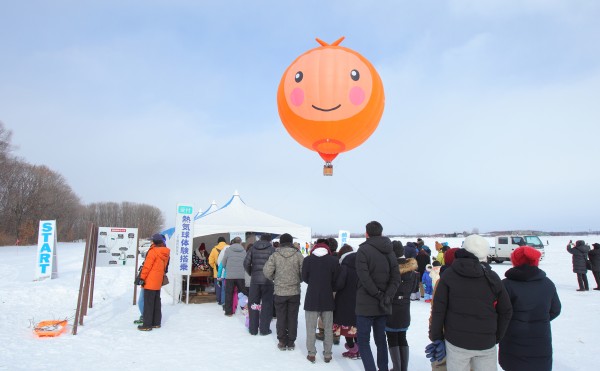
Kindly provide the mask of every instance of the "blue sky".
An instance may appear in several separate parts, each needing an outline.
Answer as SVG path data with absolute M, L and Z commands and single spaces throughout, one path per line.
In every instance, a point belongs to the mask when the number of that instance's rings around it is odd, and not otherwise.
M 0 6 L 0 120 L 12 131 L 15 154 L 34 164 L 44 164 L 63 175 L 83 202 L 126 201 L 147 203 L 161 208 L 170 227 L 174 221 L 176 202 L 187 202 L 205 210 L 213 200 L 222 206 L 237 189 L 247 205 L 313 228 L 313 232 L 336 233 L 339 228 L 362 233 L 368 220 L 380 220 L 386 233 L 422 233 L 529 228 L 566 231 L 599 230 L 600 182 L 598 140 L 600 133 L 600 3 L 596 1 L 528 0 L 380 1 L 372 3 L 363 1 L 240 1 L 33 1 L 3 2 Z M 323 177 L 320 157 L 296 143 L 286 132 L 277 114 L 276 91 L 283 72 L 296 57 L 317 45 L 315 37 L 331 42 L 345 35 L 343 44 L 367 57 L 382 76 L 387 102 L 378 130 L 362 145 L 334 160 L 334 177 Z

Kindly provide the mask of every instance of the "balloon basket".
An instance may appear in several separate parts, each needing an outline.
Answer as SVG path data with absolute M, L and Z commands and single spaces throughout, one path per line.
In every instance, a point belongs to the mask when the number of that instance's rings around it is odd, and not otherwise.
M 324 165 L 323 170 L 323 175 L 326 176 L 332 176 L 333 174 L 333 165 L 329 162 L 328 162 Z

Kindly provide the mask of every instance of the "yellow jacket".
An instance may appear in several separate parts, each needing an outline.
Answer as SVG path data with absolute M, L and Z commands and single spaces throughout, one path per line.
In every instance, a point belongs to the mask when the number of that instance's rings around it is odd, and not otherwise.
M 221 242 L 214 246 L 210 253 L 208 260 L 209 265 L 210 265 L 213 270 L 213 274 L 214 278 L 217 278 L 218 270 L 217 264 L 217 260 L 218 256 L 221 251 L 227 244 L 225 242 Z

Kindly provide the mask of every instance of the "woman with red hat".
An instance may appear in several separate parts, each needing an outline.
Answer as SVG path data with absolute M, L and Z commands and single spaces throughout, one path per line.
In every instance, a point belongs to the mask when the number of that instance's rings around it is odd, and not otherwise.
M 550 322 L 561 313 L 561 304 L 554 284 L 538 266 L 541 254 L 537 249 L 527 246 L 522 246 L 513 251 L 511 258 L 513 266 L 505 274 L 506 278 L 502 281 L 509 295 L 513 308 L 513 314 L 505 335 L 499 344 L 499 364 L 505 370 L 533 370 L 540 371 L 552 369 L 552 342 Z

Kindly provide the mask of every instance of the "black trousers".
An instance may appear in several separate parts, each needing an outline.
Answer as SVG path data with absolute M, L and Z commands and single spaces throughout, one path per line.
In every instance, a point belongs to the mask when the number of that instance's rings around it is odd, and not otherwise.
M 233 313 L 233 302 L 234 288 L 237 287 L 237 291 L 245 294 L 245 279 L 233 279 L 227 278 L 225 281 L 225 314 L 229 315 Z
M 408 346 L 407 340 L 406 337 L 406 331 L 393 332 L 389 331 L 391 332 L 386 331 L 387 338 L 388 342 L 388 347 L 391 348 L 397 346 Z
M 593 274 L 596 282 L 597 288 L 600 288 L 600 271 L 593 271 Z
M 144 304 L 143 323 L 143 327 L 160 326 L 162 318 L 161 307 L 161 298 L 160 296 L 161 290 L 154 290 L 144 289 Z
M 282 296 L 274 295 L 274 301 L 277 318 L 276 327 L 277 336 L 278 340 L 288 345 L 295 342 L 297 336 L 298 318 L 300 303 L 300 295 L 286 296 Z
M 577 273 L 577 277 L 580 291 L 581 290 L 589 290 L 589 286 L 588 282 L 587 275 L 586 273 Z
M 272 319 L 274 286 L 271 284 L 257 284 L 251 283 L 248 297 L 249 313 L 249 334 L 256 335 L 260 329 L 260 334 L 268 334 L 270 330 L 270 323 Z M 252 309 L 252 305 L 261 305 L 261 310 Z

